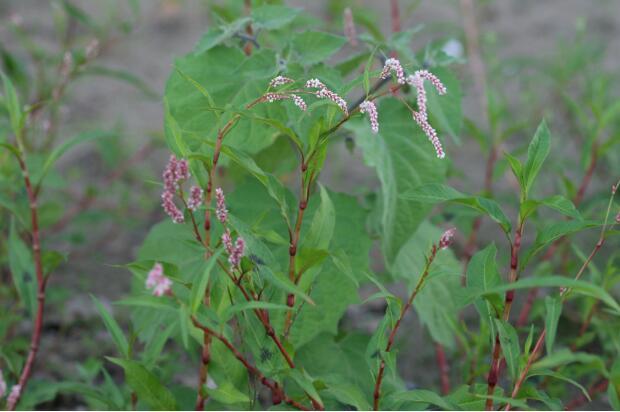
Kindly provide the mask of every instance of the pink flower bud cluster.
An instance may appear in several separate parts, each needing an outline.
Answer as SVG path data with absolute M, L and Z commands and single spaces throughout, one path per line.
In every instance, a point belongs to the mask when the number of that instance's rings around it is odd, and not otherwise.
M 164 275 L 163 267 L 161 263 L 157 262 L 149 272 L 146 281 L 145 285 L 147 289 L 153 289 L 152 294 L 155 296 L 159 297 L 170 293 L 172 284 L 172 281 Z
M 261 100 L 266 101 L 270 103 L 277 101 L 282 100 L 292 99 L 294 103 L 297 107 L 303 111 L 307 110 L 307 106 L 304 100 L 299 96 L 295 94 L 275 93 L 270 92 L 264 95 Z
M 195 211 L 199 208 L 202 203 L 204 191 L 199 187 L 197 186 L 192 186 L 190 189 L 189 198 L 187 203 L 190 210 Z
M 300 110 L 305 111 L 307 110 L 307 106 L 304 100 L 299 96 L 295 94 L 291 94 L 291 96 L 295 105 L 300 109 Z
M 162 175 L 164 186 L 164 190 L 161 196 L 162 202 L 162 206 L 166 214 L 170 216 L 174 223 L 182 223 L 184 220 L 183 212 L 174 204 L 174 197 L 183 182 L 190 178 L 189 165 L 186 159 L 177 159 L 175 155 L 171 155 L 169 161 L 164 170 Z M 190 209 L 195 210 L 193 207 L 198 208 L 201 201 L 197 199 L 198 192 L 193 187 L 190 199 Z M 202 198 L 202 194 L 200 190 L 200 198 Z
M 222 242 L 225 248 L 228 255 L 228 261 L 231 265 L 234 268 L 238 267 L 241 261 L 245 248 L 245 242 L 242 237 L 238 237 L 233 246 L 232 237 L 229 229 L 226 229 L 222 236 Z
M 438 158 L 442 159 L 446 156 L 436 131 L 428 122 L 427 118 L 424 118 L 423 115 L 417 112 L 413 111 L 412 114 L 413 118 L 416 122 L 422 129 L 434 147 Z
M 17 402 L 20 398 L 22 389 L 21 385 L 17 384 L 12 386 L 11 390 L 7 398 L 7 410 L 14 410 Z
M 336 93 L 330 90 L 318 79 L 314 78 L 307 81 L 305 86 L 308 88 L 317 88 L 316 96 L 321 99 L 327 99 L 332 101 L 337 104 L 342 111 L 348 116 L 348 110 L 346 101 Z
M 395 72 L 398 84 L 405 84 L 406 82 L 404 71 L 401 64 L 399 60 L 394 58 L 388 58 L 385 62 L 384 67 L 380 75 L 380 79 L 387 79 L 393 71 Z
M 456 232 L 456 228 L 450 228 L 443 233 L 439 241 L 439 248 L 441 249 L 445 249 L 449 247 L 452 243 L 454 236 Z
M 369 118 L 372 132 L 376 134 L 379 130 L 378 115 L 376 107 L 373 101 L 367 100 L 361 103 L 359 107 L 362 114 L 367 114 Z
M 7 389 L 7 385 L 5 381 L 3 376 L 2 369 L 0 369 L 0 399 L 2 399 L 3 398 L 5 394 Z
M 219 221 L 223 224 L 225 224 L 227 220 L 228 212 L 225 202 L 225 197 L 222 189 L 217 187 L 215 191 L 216 197 L 216 216 Z
M 270 87 L 277 87 L 286 84 L 293 83 L 293 80 L 289 78 L 279 75 L 271 80 L 269 84 Z
M 291 96 L 281 93 L 265 93 L 264 98 L 267 102 L 271 103 L 275 101 L 288 99 Z
M 162 202 L 162 206 L 166 214 L 171 218 L 174 223 L 180 223 L 184 222 L 184 218 L 183 214 L 179 208 L 175 205 L 174 200 L 174 194 L 176 193 L 166 190 L 161 194 Z

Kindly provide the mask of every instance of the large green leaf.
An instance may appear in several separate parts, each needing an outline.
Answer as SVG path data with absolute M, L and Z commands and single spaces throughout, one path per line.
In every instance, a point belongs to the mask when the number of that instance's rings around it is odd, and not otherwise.
M 123 368 L 127 384 L 134 390 L 139 400 L 145 402 L 152 410 L 176 410 L 176 402 L 174 396 L 166 386 L 160 381 L 158 377 L 148 370 L 138 362 L 127 359 L 114 358 L 108 357 L 107 359 Z
M 461 266 L 450 249 L 440 250 L 430 269 L 429 277 L 414 301 L 414 307 L 422 322 L 428 329 L 433 339 L 448 348 L 455 348 L 455 343 L 453 333 L 453 324 L 458 321 L 458 308 L 455 302 L 455 293 L 460 287 L 460 278 Z M 396 259 L 392 269 L 393 276 L 407 280 L 410 292 L 422 274 L 427 256 L 433 243 L 438 241 L 443 232 L 425 221 L 416 232 L 402 248 Z
M 392 100 L 384 100 L 379 105 L 378 109 L 381 126 L 378 135 L 373 134 L 366 119 L 353 119 L 347 123 L 347 128 L 355 133 L 357 143 L 362 148 L 366 164 L 376 169 L 381 185 L 380 208 L 380 223 L 382 227 L 381 240 L 383 253 L 389 266 L 393 263 L 401 248 L 409 239 L 430 211 L 430 204 L 403 198 L 399 195 L 424 183 L 438 183 L 444 180 L 448 162 L 437 158 L 432 146 L 413 120 L 409 111 L 399 102 Z
M 290 24 L 301 11 L 301 9 L 297 9 L 276 5 L 264 4 L 260 6 L 253 8 L 252 13 L 253 24 L 256 29 L 263 28 L 268 30 L 279 29 Z
M 514 327 L 507 322 L 499 319 L 494 319 L 499 336 L 502 352 L 504 356 L 509 373 L 512 379 L 515 380 L 519 371 L 519 367 L 520 349 L 518 335 Z
M 562 299 L 558 296 L 549 296 L 551 295 L 545 297 L 545 309 L 546 307 L 545 324 L 546 330 L 545 341 L 547 353 L 551 353 L 557 332 L 558 324 L 562 309 Z
M 311 31 L 305 31 L 294 34 L 291 43 L 293 51 L 297 53 L 299 61 L 304 65 L 310 65 L 321 62 L 326 60 L 336 53 L 347 41 L 345 37 L 339 36 L 325 32 Z

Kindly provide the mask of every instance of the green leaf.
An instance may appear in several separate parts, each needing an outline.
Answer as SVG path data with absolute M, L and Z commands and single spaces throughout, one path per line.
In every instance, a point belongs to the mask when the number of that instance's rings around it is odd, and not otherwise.
M 497 249 L 494 242 L 472 256 L 467 268 L 466 278 L 468 287 L 472 287 L 487 290 L 502 284 L 496 261 Z M 496 293 L 485 296 L 486 302 L 478 298 L 474 303 L 476 309 L 487 323 L 491 329 L 492 340 L 496 334 L 494 320 L 503 308 L 503 297 Z
M 520 349 L 518 335 L 514 327 L 507 322 L 499 319 L 495 319 L 495 323 L 498 331 L 501 347 L 509 373 L 514 382 L 519 371 L 519 367 Z
M 581 220 L 582 216 L 576 208 L 573 202 L 560 195 L 556 195 L 542 200 L 541 203 L 542 204 L 563 214 L 572 218 Z
M 447 162 L 437 159 L 432 147 L 423 133 L 412 120 L 410 112 L 399 102 L 390 99 L 379 102 L 378 109 L 381 125 L 378 135 L 373 134 L 368 125 L 367 119 L 353 118 L 344 125 L 355 134 L 357 143 L 363 151 L 365 163 L 375 169 L 381 183 L 381 190 L 379 201 L 378 219 L 381 226 L 381 246 L 386 262 L 390 266 L 403 246 L 430 212 L 431 206 L 427 203 L 400 197 L 400 194 L 426 183 L 438 183 L 444 181 L 447 168 Z
M 556 336 L 558 324 L 562 309 L 562 299 L 558 296 L 553 296 L 549 295 L 545 297 L 545 305 L 546 311 L 545 322 L 546 332 L 545 341 L 547 353 L 551 353 Z
M 600 300 L 611 308 L 618 314 L 620 314 L 620 306 L 609 293 L 602 288 L 589 282 L 567 278 L 562 276 L 541 276 L 531 278 L 521 279 L 513 283 L 502 285 L 485 290 L 478 288 L 468 288 L 465 292 L 465 302 L 469 303 L 479 297 L 495 293 L 504 293 L 509 290 L 548 287 L 553 287 L 557 288 L 562 287 L 570 288 L 574 291 Z
M 366 398 L 366 394 L 357 386 L 343 379 L 334 380 L 329 382 L 326 391 L 333 395 L 338 401 L 346 405 L 350 405 L 361 411 L 371 410 L 372 407 Z
M 242 17 L 229 24 L 211 28 L 203 35 L 194 48 L 194 52 L 197 54 L 203 53 L 221 44 L 241 31 L 251 20 L 247 17 Z
M 139 295 L 137 296 L 131 296 L 120 300 L 113 303 L 116 305 L 127 306 L 144 307 L 156 309 L 162 309 L 168 311 L 177 311 L 176 302 L 172 298 L 165 296 L 158 297 L 150 295 Z
M 274 310 L 291 310 L 291 308 L 284 304 L 281 304 L 263 301 L 248 301 L 236 304 L 235 304 L 226 308 L 220 317 L 223 323 L 229 320 L 238 313 L 247 310 L 261 309 Z
M 302 389 L 305 392 L 314 399 L 320 403 L 323 404 L 322 400 L 314 385 L 314 379 L 309 375 L 305 369 L 300 369 L 296 368 L 287 370 L 287 373 Z
M 528 154 L 526 162 L 523 169 L 523 178 L 525 186 L 525 195 L 527 196 L 544 162 L 550 151 L 550 134 L 546 122 L 543 120 L 540 124 L 528 148 Z
M 25 119 L 19 99 L 19 97 L 10 78 L 0 71 L 0 77 L 2 77 L 4 93 L 4 100 L 10 119 L 11 128 L 16 136 L 20 136 L 24 123 L 24 119 Z
M 589 401 L 591 401 L 590 395 L 586 389 L 580 384 L 574 380 L 567 377 L 559 373 L 549 370 L 536 370 L 536 371 L 528 373 L 527 378 L 535 376 L 546 376 L 561 380 L 569 383 L 573 385 L 578 388 Z
M 14 219 L 11 219 L 10 230 L 8 240 L 8 261 L 12 279 L 20 299 L 30 316 L 34 316 L 37 308 L 37 284 L 31 251 L 19 236 L 17 226 Z
M 504 155 L 508 162 L 514 175 L 517 179 L 519 183 L 520 187 L 522 191 L 526 188 L 524 187 L 523 174 L 523 167 L 521 161 L 507 152 L 504 152 Z
M 307 248 L 323 249 L 327 249 L 331 240 L 334 230 L 336 215 L 333 203 L 327 191 L 324 186 L 319 184 L 321 204 L 315 213 L 312 219 L 309 231 L 303 236 L 303 246 Z
M 268 30 L 279 29 L 285 27 L 293 21 L 302 10 L 276 5 L 265 4 L 253 9 L 252 12 L 253 25 L 258 29 L 263 28 Z
M 499 224 L 506 233 L 510 233 L 511 229 L 511 225 L 510 221 L 503 212 L 500 207 L 494 200 L 482 197 L 466 195 L 447 185 L 435 183 L 429 183 L 418 186 L 406 191 L 399 196 L 402 198 L 428 204 L 434 204 L 444 202 L 453 202 L 464 205 L 489 216 L 493 220 Z
M 227 381 L 223 381 L 223 383 L 216 388 L 211 388 L 207 387 L 206 391 L 210 397 L 219 402 L 228 405 L 232 404 L 249 403 L 250 399 L 248 395 L 238 390 L 231 382 Z
M 427 106 L 431 124 L 436 125 L 439 131 L 449 135 L 458 143 L 460 143 L 460 136 L 463 120 L 461 104 L 462 93 L 459 81 L 453 73 L 446 68 L 441 67 L 433 68 L 433 73 L 439 78 L 446 87 L 448 91 L 447 95 L 440 96 L 434 87 L 427 81 L 425 87 L 427 94 Z
M 83 132 L 65 141 L 54 149 L 47 158 L 43 166 L 41 173 L 36 181 L 36 186 L 40 186 L 49 171 L 56 161 L 66 152 L 73 147 L 81 143 L 91 140 L 112 136 L 113 134 L 107 131 L 101 131 L 97 130 L 95 131 Z
M 305 31 L 294 34 L 291 42 L 292 50 L 297 53 L 299 61 L 304 65 L 311 65 L 325 61 L 337 52 L 347 41 L 345 37 L 334 35 L 330 33 L 314 31 Z
M 459 406 L 429 390 L 418 389 L 418 390 L 396 392 L 389 395 L 388 396 L 389 401 L 402 403 L 403 402 L 410 402 L 428 404 L 438 407 L 442 410 L 462 410 Z
M 125 359 L 107 357 L 108 360 L 122 367 L 125 373 L 125 378 L 127 383 L 135 392 L 139 400 L 145 402 L 152 410 L 176 410 L 176 402 L 174 396 L 167 387 L 163 385 L 159 378 L 149 371 L 136 361 Z
M 190 293 L 190 305 L 191 313 L 195 314 L 204 298 L 211 273 L 219 257 L 223 252 L 223 248 L 217 251 L 206 261 L 204 269 L 197 279 L 193 281 Z
M 112 337 L 115 344 L 120 354 L 126 358 L 130 357 L 129 356 L 129 345 L 127 340 L 120 327 L 113 317 L 98 299 L 91 294 L 91 299 L 93 300 L 94 304 L 102 319 L 106 328 Z

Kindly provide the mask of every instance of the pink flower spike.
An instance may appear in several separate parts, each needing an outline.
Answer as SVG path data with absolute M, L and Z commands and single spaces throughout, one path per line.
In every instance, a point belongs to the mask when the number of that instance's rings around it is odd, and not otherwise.
M 234 248 L 230 231 L 229 229 L 226 229 L 222 235 L 221 239 L 224 246 L 226 250 L 227 254 L 231 255 L 233 252 Z
M 319 89 L 326 88 L 326 87 L 319 79 L 315 78 L 307 81 L 305 87 L 308 88 L 317 88 Z
M 169 293 L 172 286 L 172 282 L 169 278 L 165 276 L 161 263 L 157 262 L 149 272 L 146 280 L 145 285 L 147 289 L 153 289 L 152 295 L 159 297 Z
M 18 401 L 21 394 L 21 389 L 22 391 L 21 385 L 17 384 L 12 386 L 11 390 L 7 398 L 7 410 L 14 410 L 17 402 Z
M 440 141 L 434 128 L 430 125 L 425 117 L 419 113 L 414 111 L 412 114 L 413 118 L 422 129 L 427 136 L 429 140 L 433 145 L 436 151 L 438 158 L 442 159 L 446 156 Z
M 161 194 L 162 202 L 162 206 L 166 214 L 170 216 L 174 223 L 183 223 L 184 219 L 183 213 L 178 209 L 173 200 L 174 196 L 174 193 L 166 190 Z
M 217 187 L 215 191 L 216 197 L 216 217 L 222 224 L 226 223 L 227 219 L 228 211 L 226 207 L 225 201 L 225 197 L 222 189 Z
M 348 116 L 348 110 L 346 101 L 334 92 L 324 87 L 319 90 L 316 95 L 319 98 L 325 98 L 332 101 L 337 104 L 344 113 Z
M 371 130 L 376 134 L 379 130 L 378 115 L 376 107 L 373 101 L 367 100 L 361 103 L 359 107 L 362 114 L 367 114 L 369 118 L 371 126 Z
M 238 237 L 232 250 L 232 253 L 229 254 L 229 258 L 228 260 L 230 264 L 234 267 L 238 267 L 244 252 L 245 246 L 245 242 L 242 237 Z
M 401 64 L 399 60 L 394 58 L 388 58 L 385 62 L 384 67 L 380 75 L 381 79 L 387 79 L 393 70 L 396 74 L 397 82 L 400 84 L 405 84 L 406 80 L 404 75 L 404 71 Z
M 193 211 L 196 211 L 200 206 L 202 202 L 203 198 L 203 191 L 200 187 L 196 186 L 191 186 L 190 191 L 188 202 L 188 208 Z
M 433 74 L 426 70 L 420 70 L 416 72 L 418 76 L 431 82 L 436 89 L 439 95 L 443 95 L 447 93 L 447 89 L 443 84 L 440 79 Z
M 175 155 L 171 155 L 168 163 L 164 169 L 162 176 L 164 185 L 166 191 L 175 192 L 177 188 L 176 178 L 175 177 L 175 173 L 177 166 L 177 160 Z
M 0 369 L 0 398 L 1 400 L 4 396 L 6 392 L 7 388 L 7 386 L 3 376 L 2 369 Z
M 293 83 L 293 80 L 289 78 L 279 75 L 271 80 L 269 84 L 270 87 L 277 87 L 284 84 Z
M 281 93 L 266 93 L 263 97 L 264 100 L 271 103 L 280 100 L 284 100 L 289 98 L 289 96 Z
M 407 83 L 412 86 L 416 89 L 417 96 L 417 100 L 418 112 L 421 117 L 425 119 L 427 118 L 427 110 L 426 106 L 427 102 L 427 98 L 426 91 L 423 84 L 423 79 L 418 75 L 418 71 L 413 75 L 409 75 L 407 78 Z
M 453 238 L 456 232 L 456 228 L 451 228 L 447 230 L 446 230 L 442 235 L 439 242 L 439 247 L 440 249 L 444 249 L 448 248 L 451 244 L 453 240 Z
M 358 45 L 357 35 L 353 16 L 352 11 L 350 7 L 346 7 L 343 14 L 344 24 L 343 22 L 344 29 L 344 33 L 347 38 L 352 47 L 357 47 Z
M 187 160 L 183 159 L 179 159 L 176 164 L 175 174 L 175 178 L 177 183 L 181 181 L 187 180 L 190 176 L 189 167 Z
M 305 111 L 307 110 L 307 106 L 304 100 L 299 96 L 295 94 L 291 94 L 291 98 L 292 98 L 294 103 L 300 110 Z

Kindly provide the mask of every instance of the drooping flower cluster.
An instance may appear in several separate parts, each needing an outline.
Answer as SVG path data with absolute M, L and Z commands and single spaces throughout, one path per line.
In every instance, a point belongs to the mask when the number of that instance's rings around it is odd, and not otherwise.
M 282 93 L 267 93 L 264 95 L 264 99 L 268 102 L 272 102 L 280 100 L 284 100 L 290 98 L 290 96 Z
M 378 115 L 376 107 L 373 101 L 367 100 L 361 103 L 359 107 L 362 114 L 367 114 L 369 118 L 372 132 L 376 134 L 379 130 Z
M 245 248 L 245 242 L 242 237 L 238 237 L 233 245 L 232 237 L 229 229 L 226 229 L 222 236 L 222 242 L 225 248 L 228 255 L 228 261 L 231 265 L 234 268 L 238 267 L 241 261 Z
M 399 60 L 394 58 L 388 58 L 385 62 L 384 67 L 380 75 L 380 79 L 387 79 L 393 71 L 395 72 L 398 84 L 405 84 L 406 82 L 404 71 L 401 64 Z
M 291 98 L 292 98 L 294 103 L 300 110 L 305 111 L 307 110 L 307 106 L 304 100 L 299 96 L 295 94 L 291 94 Z
M 22 388 L 21 385 L 17 384 L 12 387 L 10 392 L 7 398 L 7 409 L 10 410 L 14 410 L 16 404 L 20 397 Z
M 269 84 L 270 87 L 278 87 L 278 86 L 286 84 L 293 83 L 293 80 L 289 78 L 279 75 L 271 80 Z
M 223 224 L 225 224 L 227 220 L 228 212 L 225 202 L 225 197 L 222 189 L 217 187 L 215 191 L 216 197 L 216 216 L 219 221 Z
M 179 209 L 174 202 L 174 197 L 182 182 L 190 177 L 189 166 L 185 159 L 177 159 L 175 155 L 171 155 L 169 161 L 162 174 L 164 186 L 164 190 L 161 196 L 163 209 L 172 219 L 176 223 L 180 223 L 184 221 L 183 213 Z
M 174 202 L 174 198 L 175 192 L 170 191 L 166 190 L 161 195 L 162 202 L 162 206 L 166 214 L 168 214 L 174 223 L 182 223 L 184 220 L 184 216 L 182 212 L 176 205 Z
M 159 297 L 169 293 L 172 286 L 172 282 L 169 278 L 165 276 L 162 264 L 157 262 L 149 272 L 146 280 L 145 285 L 147 289 L 153 289 L 152 294 L 155 296 Z
M 203 195 L 204 193 L 202 189 L 200 187 L 196 186 L 192 186 L 190 189 L 188 201 L 187 203 L 190 210 L 195 211 L 199 208 L 202 203 L 203 199 Z
M 451 244 L 453 240 L 454 236 L 456 232 L 456 228 L 450 228 L 443 233 L 439 241 L 439 247 L 440 249 L 444 249 L 448 248 Z
M 346 101 L 336 93 L 330 90 L 318 79 L 314 78 L 307 81 L 305 86 L 308 88 L 315 88 L 319 90 L 315 93 L 318 98 L 330 100 L 337 104 L 342 111 L 348 116 L 348 110 Z

